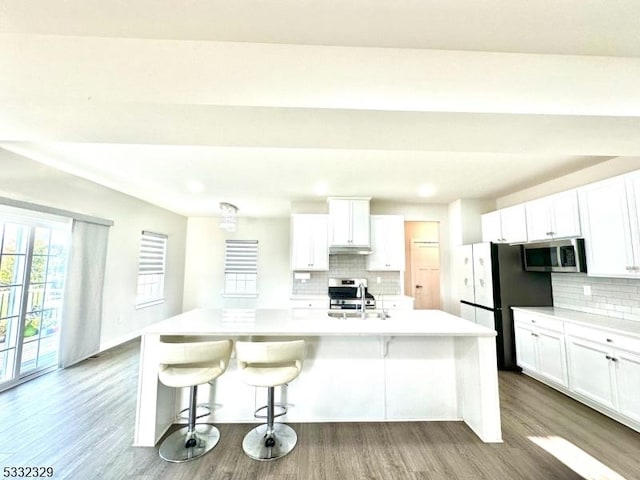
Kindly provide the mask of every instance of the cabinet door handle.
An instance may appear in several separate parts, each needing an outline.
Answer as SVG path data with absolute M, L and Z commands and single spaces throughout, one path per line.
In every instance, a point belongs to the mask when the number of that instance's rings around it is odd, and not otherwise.
M 533 333 L 532 331 L 531 336 L 536 337 L 540 336 L 539 335 L 535 333 Z
M 537 320 L 533 319 L 532 318 L 531 323 L 535 323 L 534 324 L 537 322 L 535 321 Z
M 608 355 L 607 354 L 605 358 L 608 360 L 612 360 L 612 357 Z
M 610 338 L 606 338 L 606 342 L 608 343 L 612 343 L 614 341 Z
M 618 359 L 614 357 L 611 357 L 611 360 L 614 362 L 618 362 Z

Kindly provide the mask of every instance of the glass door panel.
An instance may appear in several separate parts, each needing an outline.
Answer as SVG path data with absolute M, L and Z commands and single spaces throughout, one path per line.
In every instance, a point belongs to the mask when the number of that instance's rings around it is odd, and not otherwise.
M 66 271 L 67 249 L 69 241 L 69 231 L 65 226 L 57 227 L 11 223 L 0 223 L 0 383 L 16 380 L 44 369 L 57 365 L 60 328 Z

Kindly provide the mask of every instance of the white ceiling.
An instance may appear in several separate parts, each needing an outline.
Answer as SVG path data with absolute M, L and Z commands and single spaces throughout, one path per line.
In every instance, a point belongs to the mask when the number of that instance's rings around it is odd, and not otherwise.
M 179 1 L 175 0 L 68 0 L 64 2 L 5 0 L 0 4 L 0 147 L 187 215 L 216 215 L 219 200 L 238 204 L 242 215 L 287 215 L 291 201 L 309 201 L 329 195 L 366 195 L 382 201 L 447 203 L 458 198 L 498 197 L 616 156 L 640 156 L 640 1 L 542 0 L 383 1 L 379 0 L 306 1 L 296 0 Z M 436 187 L 433 197 L 422 198 L 417 193 L 424 184 Z M 195 180 L 203 184 L 201 193 L 188 190 Z

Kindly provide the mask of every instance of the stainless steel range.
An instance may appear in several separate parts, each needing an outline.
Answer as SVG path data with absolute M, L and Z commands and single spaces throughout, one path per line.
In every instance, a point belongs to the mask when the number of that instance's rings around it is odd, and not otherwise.
M 349 310 L 361 310 L 363 303 L 362 295 L 364 295 L 364 299 L 365 309 L 376 309 L 376 304 L 374 296 L 367 291 L 367 279 L 362 279 L 329 278 L 328 294 L 330 299 L 330 309 Z

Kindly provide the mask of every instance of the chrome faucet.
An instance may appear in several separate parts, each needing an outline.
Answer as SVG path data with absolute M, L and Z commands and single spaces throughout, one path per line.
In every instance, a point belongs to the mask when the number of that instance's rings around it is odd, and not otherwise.
M 360 282 L 360 283 L 358 287 L 358 293 L 360 297 L 361 303 L 361 318 L 364 319 L 366 318 L 366 293 L 365 295 L 366 288 L 363 282 Z

